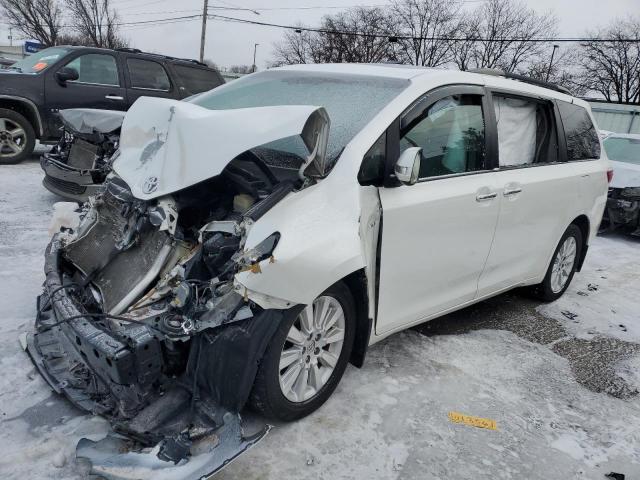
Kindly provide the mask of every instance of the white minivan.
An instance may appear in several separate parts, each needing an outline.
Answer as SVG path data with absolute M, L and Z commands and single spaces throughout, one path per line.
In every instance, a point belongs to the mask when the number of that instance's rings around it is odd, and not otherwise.
M 349 362 L 361 366 L 368 346 L 393 333 L 517 287 L 530 286 L 545 302 L 560 298 L 581 266 L 605 209 L 610 171 L 587 103 L 550 84 L 493 71 L 474 73 L 403 66 L 338 64 L 289 66 L 249 75 L 186 101 L 141 97 L 126 114 L 112 171 L 103 190 L 80 209 L 80 223 L 64 226 L 47 248 L 45 291 L 39 299 L 39 314 L 27 349 L 46 379 L 79 407 L 104 415 L 142 446 L 160 445 L 158 459 L 172 465 L 190 458 L 189 447 L 206 433 L 231 426 L 246 403 L 271 418 L 291 421 L 313 412 L 331 395 Z M 198 472 L 211 473 L 255 441 L 241 436 Z

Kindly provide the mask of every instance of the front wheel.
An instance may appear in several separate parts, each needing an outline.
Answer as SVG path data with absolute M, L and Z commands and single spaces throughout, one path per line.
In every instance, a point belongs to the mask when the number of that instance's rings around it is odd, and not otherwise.
M 32 126 L 24 116 L 19 113 L 9 109 L 0 109 L 0 164 L 15 164 L 20 162 L 29 157 L 33 152 L 35 145 L 35 133 Z
M 348 288 L 342 283 L 338 283 L 327 290 L 301 311 L 295 310 L 286 315 L 270 343 L 260 364 L 249 401 L 252 407 L 269 418 L 285 421 L 292 421 L 310 414 L 322 405 L 334 391 L 342 376 L 349 360 L 355 334 L 355 308 L 353 299 Z
M 538 298 L 548 302 L 558 299 L 567 289 L 576 271 L 579 260 L 581 258 L 582 244 L 582 232 L 576 225 L 570 224 L 561 239 L 554 253 L 543 282 L 534 287 L 534 292 Z

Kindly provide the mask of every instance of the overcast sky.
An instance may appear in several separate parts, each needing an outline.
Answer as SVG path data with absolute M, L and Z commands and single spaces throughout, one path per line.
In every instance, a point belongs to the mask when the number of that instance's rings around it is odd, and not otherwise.
M 258 42 L 257 53 L 257 66 L 262 69 L 272 57 L 272 44 L 283 36 L 282 29 L 226 22 L 210 19 L 208 23 L 205 56 L 222 66 L 252 63 L 254 44 Z M 318 26 L 323 15 L 337 12 L 341 8 L 356 5 L 385 5 L 387 0 L 272 0 L 268 1 L 250 0 L 228 0 L 223 1 L 209 0 L 210 7 L 235 7 L 273 10 L 260 10 L 259 15 L 241 10 L 219 11 L 223 15 L 272 23 L 291 24 L 301 22 L 309 26 Z M 622 18 L 640 14 L 640 0 L 524 0 L 530 7 L 541 13 L 549 11 L 555 13 L 559 21 L 558 29 L 560 36 L 577 36 L 617 18 Z M 197 58 L 199 54 L 200 30 L 200 18 L 187 22 L 164 25 L 122 26 L 122 33 L 130 42 L 131 46 L 144 50 L 178 57 Z M 112 5 L 117 8 L 122 22 L 134 22 L 201 14 L 204 0 L 111 0 Z M 0 44 L 7 44 L 8 31 L 5 25 L 0 25 Z M 464 8 L 473 8 L 480 0 L 466 0 Z M 304 10 L 300 7 L 313 7 Z

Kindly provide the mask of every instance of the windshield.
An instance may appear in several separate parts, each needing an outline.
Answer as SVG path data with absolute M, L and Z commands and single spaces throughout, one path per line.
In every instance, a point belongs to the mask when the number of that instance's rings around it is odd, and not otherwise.
M 195 98 L 190 102 L 209 109 L 232 109 L 267 106 L 290 105 L 305 105 L 322 106 L 327 110 L 330 120 L 329 138 L 327 152 L 329 162 L 336 159 L 340 152 L 355 135 L 387 104 L 409 85 L 409 80 L 374 76 L 341 74 L 325 72 L 277 71 L 259 72 L 233 81 Z M 302 157 L 306 154 L 302 142 L 293 138 L 270 143 L 264 147 L 290 152 Z
M 604 145 L 606 153 L 610 160 L 640 165 L 640 137 L 636 138 L 610 137 L 604 140 Z
M 29 56 L 13 64 L 9 69 L 17 70 L 23 73 L 39 73 L 43 71 L 51 65 L 55 63 L 70 50 L 59 47 L 52 47 L 40 51 Z

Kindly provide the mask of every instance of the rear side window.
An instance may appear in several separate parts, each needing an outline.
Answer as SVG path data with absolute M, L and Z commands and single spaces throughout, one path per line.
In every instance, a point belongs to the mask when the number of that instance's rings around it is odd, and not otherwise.
M 572 161 L 594 159 L 600 158 L 600 145 L 597 133 L 588 113 L 583 107 L 558 100 L 559 111 L 563 123 L 567 146 L 567 157 L 568 161 Z
M 132 88 L 137 88 L 166 91 L 169 91 L 171 87 L 170 81 L 165 69 L 159 62 L 140 59 L 130 58 L 126 60 Z
M 187 94 L 192 95 L 213 89 L 221 84 L 219 76 L 214 72 L 209 70 L 198 68 L 194 68 L 178 64 L 174 64 L 173 67 L 180 78 L 182 84 Z
M 66 67 L 75 69 L 79 75 L 77 83 L 83 83 L 99 85 L 119 86 L 119 76 L 116 61 L 113 56 L 105 54 L 86 54 L 78 57 L 67 64 Z
M 514 167 L 557 162 L 557 135 L 552 113 L 552 108 L 549 103 L 520 98 L 494 95 L 493 102 L 498 133 L 499 153 L 499 167 Z

